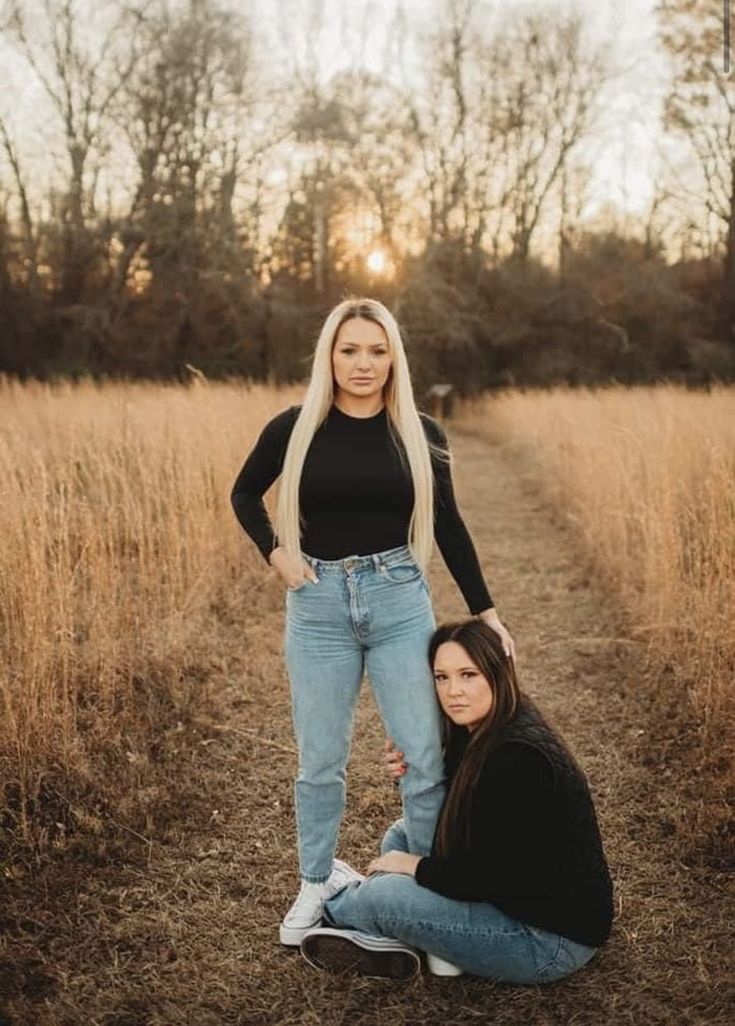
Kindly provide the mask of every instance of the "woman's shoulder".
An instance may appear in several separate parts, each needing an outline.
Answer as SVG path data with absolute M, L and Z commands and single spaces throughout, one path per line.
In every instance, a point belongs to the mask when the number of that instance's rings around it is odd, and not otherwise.
M 483 775 L 509 774 L 515 778 L 521 775 L 530 779 L 553 779 L 555 768 L 554 762 L 549 753 L 531 740 L 520 737 L 509 737 L 500 739 L 488 754 L 483 769 Z
M 446 449 L 448 445 L 448 440 L 445 431 L 439 422 L 433 417 L 423 411 L 419 411 L 419 417 L 425 434 L 428 441 L 432 444 Z
M 555 778 L 585 780 L 584 773 L 564 739 L 547 720 L 541 711 L 529 697 L 524 694 L 518 712 L 502 732 L 501 737 L 506 744 L 513 744 L 535 750 L 538 754 L 538 758 L 544 757 L 553 770 Z
M 495 765 L 509 769 L 523 765 L 540 773 L 555 772 L 565 751 L 565 746 L 536 705 L 524 694 L 515 715 L 502 729 L 491 753 Z
M 507 740 L 495 745 L 486 756 L 476 784 L 474 801 L 476 809 L 482 809 L 484 814 L 504 810 L 513 815 L 520 809 L 536 809 L 539 814 L 545 809 L 551 808 L 556 789 L 556 776 L 553 764 L 542 751 L 533 746 L 517 740 Z
M 289 436 L 301 410 L 301 404 L 293 405 L 283 410 L 270 419 L 265 425 L 261 433 L 262 438 L 274 441 L 280 440 Z

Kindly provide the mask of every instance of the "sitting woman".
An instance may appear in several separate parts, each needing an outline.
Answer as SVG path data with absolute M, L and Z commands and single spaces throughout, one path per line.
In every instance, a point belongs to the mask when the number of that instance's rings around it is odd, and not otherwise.
M 302 955 L 315 967 L 337 972 L 353 967 L 370 976 L 407 980 L 420 969 L 418 951 L 426 951 L 429 970 L 441 975 L 456 975 L 463 971 L 494 980 L 525 984 L 555 982 L 585 965 L 609 936 L 613 916 L 612 887 L 592 801 L 584 774 L 566 747 L 518 685 L 514 668 L 493 628 L 476 619 L 438 627 L 428 650 L 443 718 L 445 762 L 449 788 L 438 822 L 430 856 L 410 854 L 400 819 L 385 833 L 380 856 L 369 864 L 367 878 L 349 884 L 326 902 L 323 915 L 328 925 L 308 931 L 301 944 Z M 401 762 L 401 753 L 387 751 L 387 771 L 396 778 L 412 769 Z

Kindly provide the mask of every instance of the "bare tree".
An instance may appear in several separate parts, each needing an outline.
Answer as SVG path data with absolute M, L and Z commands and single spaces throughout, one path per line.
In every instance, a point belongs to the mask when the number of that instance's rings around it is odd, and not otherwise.
M 37 267 L 37 260 L 38 242 L 32 218 L 26 183 L 22 171 L 19 157 L 4 120 L 0 116 L 0 139 L 14 178 L 20 207 L 20 217 L 23 235 L 23 262 L 25 267 L 27 283 L 33 291 L 38 284 Z
M 678 182 L 677 190 L 702 220 L 712 219 L 717 228 L 717 247 L 723 254 L 721 309 L 724 325 L 730 340 L 735 343 L 735 79 L 725 74 L 723 63 L 723 10 L 705 0 L 661 0 L 658 7 L 661 37 L 672 59 L 674 78 L 667 102 L 665 123 L 669 130 L 685 140 L 694 159 L 699 181 L 691 186 Z
M 173 9 L 163 0 L 153 0 L 140 20 L 140 55 L 133 73 L 117 96 L 111 109 L 131 148 L 137 170 L 137 178 L 127 216 L 120 221 L 119 236 L 123 247 L 117 263 L 117 286 L 123 287 L 135 259 L 143 260 L 153 278 L 167 288 L 174 279 L 183 294 L 206 264 L 229 262 L 237 257 L 239 228 L 234 210 L 235 194 L 244 158 L 251 162 L 256 156 L 256 147 L 244 148 L 244 131 L 254 100 L 250 71 L 250 34 L 246 22 L 216 0 L 189 0 L 184 9 Z
M 564 168 L 575 148 L 593 129 L 602 89 L 612 73 L 610 63 L 601 48 L 589 44 L 581 12 L 532 10 L 494 23 L 480 17 L 485 12 L 478 0 L 451 0 L 437 31 L 427 41 L 427 93 L 410 101 L 414 132 L 421 155 L 428 198 L 431 236 L 441 238 L 450 235 L 461 239 L 468 250 L 488 246 L 498 258 L 503 251 L 525 261 L 544 210 L 557 189 Z
M 521 19 L 513 19 L 493 43 L 488 58 L 495 66 L 501 63 L 503 102 L 507 138 L 504 195 L 508 195 L 512 216 L 511 239 L 513 255 L 523 260 L 528 257 L 533 236 L 539 225 L 542 214 L 574 150 L 593 128 L 603 86 L 611 78 L 612 70 L 603 48 L 588 44 L 582 13 L 573 9 L 565 12 L 531 12 Z
M 94 37 L 85 30 L 94 9 L 78 0 L 38 0 L 34 7 L 16 0 L 9 0 L 4 28 L 6 35 L 24 56 L 43 88 L 60 120 L 65 142 L 68 179 L 62 210 L 63 244 L 60 290 L 62 298 L 70 302 L 78 299 L 89 263 L 94 259 L 94 246 L 86 227 L 95 214 L 96 169 L 90 166 L 93 159 L 98 160 L 106 151 L 109 108 L 115 96 L 132 72 L 136 60 L 135 31 L 139 16 L 134 7 L 105 7 L 98 36 Z

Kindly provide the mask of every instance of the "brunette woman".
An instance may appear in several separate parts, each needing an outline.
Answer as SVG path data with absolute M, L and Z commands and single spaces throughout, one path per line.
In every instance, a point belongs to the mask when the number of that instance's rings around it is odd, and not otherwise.
M 613 916 L 612 889 L 593 804 L 584 774 L 557 733 L 518 687 L 514 666 L 504 652 L 498 635 L 482 621 L 476 620 L 441 626 L 430 640 L 429 658 L 443 715 L 444 747 L 450 785 L 429 857 L 410 852 L 401 820 L 388 829 L 380 854 L 368 867 L 368 878 L 345 887 L 326 902 L 323 913 L 329 926 L 306 933 L 301 948 L 309 963 L 335 972 L 354 967 L 369 975 L 405 980 L 419 970 L 419 951 L 427 952 L 428 969 L 441 975 L 471 974 L 511 983 L 543 983 L 557 980 L 585 966 L 609 935 Z M 388 770 L 399 778 L 404 770 L 400 751 L 388 756 Z
M 239 521 L 286 585 L 285 652 L 300 761 L 295 790 L 301 889 L 280 927 L 283 944 L 298 945 L 307 930 L 320 920 L 323 901 L 353 875 L 334 855 L 345 798 L 345 776 L 355 707 L 363 671 L 367 672 L 386 730 L 405 753 L 410 767 L 401 783 L 407 849 L 420 855 L 428 852 L 445 792 L 438 709 L 425 651 L 435 623 L 425 574 L 434 538 L 471 611 L 497 630 L 507 653 L 513 655 L 513 641 L 497 616 L 469 535 L 455 503 L 446 436 L 436 421 L 417 412 L 400 331 L 391 313 L 378 301 L 363 299 L 340 302 L 327 316 L 315 348 L 311 376 L 302 406 L 291 406 L 267 424 L 234 483 L 232 502 Z M 275 533 L 261 498 L 280 474 Z

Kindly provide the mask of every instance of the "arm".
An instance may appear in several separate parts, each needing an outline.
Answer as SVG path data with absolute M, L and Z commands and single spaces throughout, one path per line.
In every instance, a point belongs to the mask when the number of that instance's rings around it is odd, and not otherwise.
M 278 543 L 262 497 L 268 490 L 281 472 L 286 450 L 293 426 L 299 411 L 299 407 L 291 407 L 274 418 L 266 425 L 240 471 L 231 492 L 231 502 L 238 520 L 243 528 L 255 543 L 266 562 Z
M 493 607 L 494 603 L 483 577 L 476 551 L 466 525 L 458 508 L 452 477 L 452 466 L 449 459 L 442 459 L 432 454 L 432 464 L 434 471 L 434 536 L 441 555 L 463 596 L 472 615 Z M 435 442 L 449 452 L 449 441 L 437 424 L 440 441 Z
M 450 459 L 431 453 L 435 484 L 435 538 L 447 566 L 461 591 L 471 613 L 478 616 L 499 635 L 506 655 L 515 660 L 514 641 L 507 629 L 501 622 L 484 580 L 474 545 L 456 504 L 452 479 Z M 449 455 L 448 441 L 442 428 L 433 418 L 420 414 L 428 441 L 443 450 Z
M 431 457 L 435 483 L 434 513 L 436 541 L 446 565 L 464 597 L 470 611 L 474 615 L 492 608 L 494 604 L 486 585 L 473 542 L 456 503 L 449 459 L 444 459 L 432 452 Z M 422 414 L 421 418 L 428 442 L 449 453 L 449 445 L 446 435 L 441 427 L 434 419 Z

